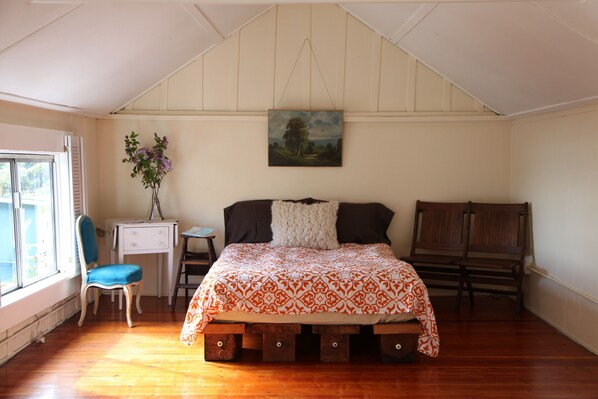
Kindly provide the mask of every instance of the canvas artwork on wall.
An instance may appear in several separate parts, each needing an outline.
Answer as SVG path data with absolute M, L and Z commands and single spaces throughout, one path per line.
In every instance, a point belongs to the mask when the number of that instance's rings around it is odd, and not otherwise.
M 308 111 L 286 110 L 268 110 L 268 158 L 269 166 L 342 166 L 343 111 Z

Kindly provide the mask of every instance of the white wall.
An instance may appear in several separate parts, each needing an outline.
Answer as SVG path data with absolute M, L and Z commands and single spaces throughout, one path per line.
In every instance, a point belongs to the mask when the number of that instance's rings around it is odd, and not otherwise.
M 527 306 L 534 312 L 598 354 L 598 274 L 596 264 L 596 250 L 598 243 L 596 228 L 598 224 L 598 187 L 596 178 L 598 169 L 598 107 L 594 106 L 522 119 L 514 122 L 512 132 L 512 198 L 516 201 L 526 200 L 531 202 L 535 272 L 530 276 L 527 292 Z

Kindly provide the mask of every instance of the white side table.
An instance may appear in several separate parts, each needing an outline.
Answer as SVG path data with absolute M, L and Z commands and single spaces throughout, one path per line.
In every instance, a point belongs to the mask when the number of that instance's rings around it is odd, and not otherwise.
M 173 289 L 173 260 L 174 250 L 178 241 L 178 220 L 173 219 L 158 221 L 111 219 L 106 220 L 106 231 L 110 232 L 111 238 L 109 241 L 111 245 L 111 263 L 115 263 L 115 257 L 118 256 L 118 263 L 124 263 L 124 259 L 125 255 L 141 254 L 149 254 L 156 253 L 158 256 L 158 271 L 157 275 L 158 287 L 158 297 L 161 297 L 162 287 L 162 278 L 163 254 L 167 254 L 167 265 L 168 269 L 167 278 L 168 289 L 167 293 L 168 297 L 168 303 L 170 306 Z M 119 309 L 122 309 L 122 290 L 119 294 Z M 114 299 L 113 292 L 112 299 Z

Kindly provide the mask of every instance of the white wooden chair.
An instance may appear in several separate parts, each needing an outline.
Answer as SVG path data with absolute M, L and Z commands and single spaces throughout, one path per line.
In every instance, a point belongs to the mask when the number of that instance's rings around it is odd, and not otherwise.
M 142 267 L 132 264 L 116 264 L 98 265 L 98 250 L 95 227 L 92 220 L 87 215 L 82 215 L 77 218 L 76 225 L 76 235 L 81 269 L 82 283 L 80 295 L 81 305 L 81 314 L 78 325 L 82 325 L 86 314 L 87 302 L 87 288 L 94 288 L 94 303 L 93 314 L 96 314 L 99 302 L 99 289 L 123 289 L 126 300 L 126 311 L 127 323 L 129 327 L 133 326 L 131 314 L 133 291 L 132 287 L 136 285 L 136 305 L 138 313 L 141 314 L 140 299 L 142 288 Z

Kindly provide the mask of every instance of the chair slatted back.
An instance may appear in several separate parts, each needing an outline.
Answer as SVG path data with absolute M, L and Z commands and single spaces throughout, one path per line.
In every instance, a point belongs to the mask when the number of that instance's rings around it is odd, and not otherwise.
M 469 203 L 445 203 L 425 202 L 417 200 L 416 207 L 411 255 L 413 255 L 422 250 L 439 251 L 457 251 L 464 252 L 467 244 L 468 231 L 469 225 Z
M 471 203 L 471 234 L 468 248 L 468 252 L 503 254 L 508 255 L 516 255 L 522 259 L 525 255 L 527 234 L 528 203 L 516 204 L 499 204 Z

